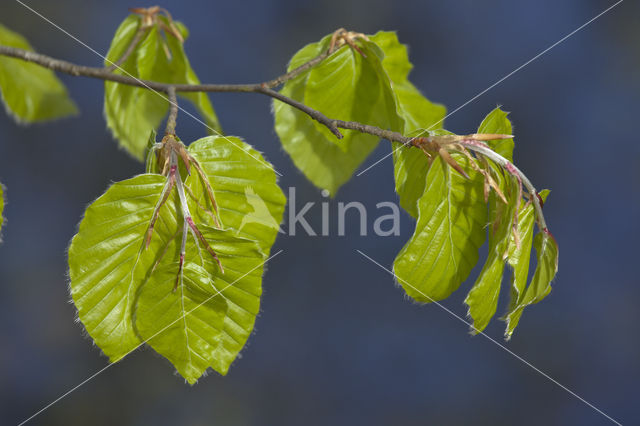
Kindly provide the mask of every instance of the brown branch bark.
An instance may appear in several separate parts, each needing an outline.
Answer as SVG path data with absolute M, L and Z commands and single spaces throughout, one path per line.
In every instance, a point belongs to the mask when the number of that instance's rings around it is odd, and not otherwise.
M 170 109 L 167 121 L 165 133 L 167 135 L 175 135 L 175 129 L 177 124 L 178 106 L 177 98 L 175 89 L 172 86 L 167 89 L 168 100 L 170 104 Z

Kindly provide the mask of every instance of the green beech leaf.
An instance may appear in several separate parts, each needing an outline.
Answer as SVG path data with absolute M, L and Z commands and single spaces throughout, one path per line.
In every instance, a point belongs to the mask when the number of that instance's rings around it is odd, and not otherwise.
M 510 121 L 507 117 L 509 113 L 504 111 L 497 107 L 486 116 L 479 127 L 477 133 L 512 134 L 512 126 Z M 487 144 L 496 152 L 510 161 L 513 162 L 513 155 L 514 143 L 513 139 L 499 139 L 501 140 L 488 141 Z
M 478 251 L 485 239 L 485 226 L 487 219 L 487 210 L 483 198 L 483 177 L 469 168 L 466 158 L 453 154 L 454 158 L 467 172 L 471 179 L 467 180 L 451 168 L 439 157 L 435 158 L 427 173 L 427 184 L 423 195 L 418 202 L 419 214 L 414 234 L 398 254 L 394 263 L 394 271 L 400 283 L 409 296 L 420 302 L 438 301 L 447 297 L 464 281 L 478 260 Z
M 143 175 L 112 185 L 106 193 L 89 206 L 69 249 L 69 261 L 72 296 L 81 320 L 90 336 L 112 362 L 116 362 L 138 346 L 142 341 L 134 331 L 132 318 L 136 293 L 148 269 L 153 266 L 153 259 L 143 255 L 144 236 L 164 185 L 165 178 L 159 175 Z
M 549 294 L 551 290 L 550 284 L 557 272 L 558 266 L 558 247 L 556 241 L 547 231 L 540 232 L 533 239 L 533 231 L 535 219 L 534 207 L 530 203 L 521 208 L 518 230 L 520 245 L 516 246 L 513 237 L 510 243 L 508 261 L 513 270 L 510 304 L 505 318 L 507 323 L 505 337 L 509 339 L 518 324 L 523 311 L 526 306 L 537 303 Z M 532 241 L 537 253 L 537 266 L 528 288 L 526 284 L 528 276 Z M 544 190 L 539 193 L 544 202 L 550 191 Z
M 261 154 L 238 137 L 207 136 L 192 143 L 188 149 L 200 164 L 208 178 L 213 189 L 218 206 L 223 227 L 234 229 L 239 236 L 256 241 L 267 258 L 280 228 L 286 202 L 286 198 L 277 183 L 276 175 L 271 165 L 265 161 Z M 185 182 L 190 186 L 197 197 L 202 196 L 205 190 L 194 171 Z M 203 222 L 209 218 L 205 215 L 200 215 Z
M 30 123 L 32 122 L 52 120 L 75 114 L 78 112 L 75 104 L 69 97 L 65 87 L 52 71 L 41 66 L 14 58 L 1 56 L 0 61 L 0 93 L 7 112 L 18 122 Z M 8 46 L 33 51 L 32 47 L 25 38 L 0 24 L 0 45 Z
M 237 137 L 223 137 L 209 136 L 193 142 L 189 147 L 189 151 L 201 165 L 212 186 L 218 206 L 223 227 L 234 230 L 238 236 L 257 242 L 265 259 L 269 256 L 271 247 L 275 241 L 283 215 L 286 199 L 277 183 L 272 166 L 265 162 L 260 153 Z M 227 299 L 229 314 L 225 319 L 222 340 L 224 344 L 217 352 L 215 369 L 224 374 L 246 341 L 253 328 L 253 317 L 247 316 L 246 309 L 243 305 L 244 295 L 240 292 L 229 292 Z M 193 170 L 186 182 L 192 189 L 196 197 L 201 197 L 205 190 Z M 212 220 L 198 209 L 196 217 L 203 222 Z
M 400 43 L 395 32 L 387 32 L 381 31 L 370 38 L 384 51 L 383 66 L 389 77 L 395 94 L 399 114 L 404 120 L 403 134 L 409 136 L 427 136 L 431 127 L 438 129 L 442 128 L 447 109 L 442 105 L 433 103 L 423 96 L 408 78 L 413 66 L 409 60 L 407 47 Z M 428 163 L 424 155 L 420 150 L 402 147 L 395 141 L 392 145 L 394 164 L 395 183 L 401 206 L 414 217 L 418 217 L 417 202 L 424 192 Z
M 382 65 L 383 53 L 374 43 L 360 40 L 360 45 L 367 58 L 347 46 L 341 48 L 311 70 L 284 84 L 281 93 L 323 113 L 330 118 L 356 121 L 401 132 L 403 128 L 402 120 L 397 113 L 397 108 L 389 80 Z M 338 139 L 325 128 L 297 109 L 278 101 L 274 101 L 275 128 L 285 149 L 296 165 L 311 182 L 333 194 L 349 179 L 355 170 L 377 145 L 379 141 L 377 137 L 350 130 L 343 130 L 344 139 Z M 288 70 L 294 69 L 330 48 L 330 34 L 318 42 L 307 45 L 292 57 Z
M 489 244 L 488 257 L 478 278 L 465 300 L 469 310 L 468 314 L 473 320 L 472 332 L 476 333 L 485 329 L 489 322 L 496 312 L 505 263 L 512 235 L 511 233 L 520 202 L 520 197 L 517 180 L 512 176 L 491 163 L 491 173 L 509 202 L 506 205 L 492 190 L 489 199 Z M 512 126 L 505 113 L 500 108 L 496 108 L 487 115 L 478 128 L 477 133 L 488 133 L 511 134 Z M 488 141 L 489 146 L 510 160 L 514 146 L 513 139 Z
M 200 174 L 192 163 L 191 174 L 185 181 L 188 208 L 205 241 L 217 255 L 224 268 L 224 274 L 206 249 L 188 233 L 183 272 L 180 279 L 179 264 L 183 219 L 176 188 L 159 210 L 149 245 L 145 248 L 147 232 L 168 178 L 158 174 L 146 174 L 115 184 L 88 208 L 69 250 L 71 292 L 81 320 L 96 343 L 114 363 L 144 342 L 171 361 L 178 371 L 189 383 L 193 383 L 210 367 L 222 374 L 226 373 L 251 333 L 260 304 L 263 264 L 277 235 L 286 199 L 277 185 L 274 170 L 255 150 L 237 138 L 209 137 L 195 142 L 189 149 L 213 188 L 223 229 L 212 228 L 211 209 Z
M 234 231 L 220 230 L 203 225 L 198 226 L 205 238 L 218 256 L 224 268 L 224 274 L 220 273 L 218 266 L 203 248 L 198 249 L 191 237 L 186 251 L 183 280 L 173 292 L 179 270 L 179 254 L 181 238 L 175 236 L 180 224 L 170 221 L 170 214 L 164 225 L 157 228 L 158 239 L 166 244 L 162 250 L 167 252 L 140 287 L 136 301 L 135 327 L 141 338 L 159 353 L 165 356 L 189 383 L 193 383 L 210 367 L 225 375 L 230 363 L 223 355 L 232 354 L 231 360 L 235 359 L 244 342 L 238 347 L 236 342 L 228 343 L 224 323 L 229 317 L 237 328 L 251 330 L 260 306 L 261 284 L 264 256 L 255 242 L 236 237 Z M 243 310 L 240 315 L 229 307 L 234 302 Z
M 147 137 L 150 131 L 157 128 L 167 113 L 169 105 L 165 95 L 146 89 L 105 81 L 105 97 L 104 108 L 108 127 L 126 150 L 139 159 L 143 158 Z M 128 75 L 145 80 L 151 80 L 166 83 L 183 84 L 198 84 L 199 80 L 191 67 L 181 42 L 169 33 L 160 31 L 157 26 L 151 26 L 146 32 L 137 48 L 115 73 Z M 130 15 L 122 23 L 114 36 L 104 66 L 110 66 L 112 62 L 117 62 L 126 51 L 137 31 L 140 24 L 140 16 Z M 186 93 L 183 97 L 194 103 L 211 132 L 221 132 L 217 117 L 206 93 Z M 176 23 L 184 38 L 189 34 L 181 23 Z M 166 23 L 166 18 L 160 17 Z
M 488 257 L 478 278 L 465 300 L 465 304 L 469 307 L 468 315 L 473 319 L 472 333 L 476 333 L 484 330 L 496 311 L 504 269 L 516 213 L 520 202 L 520 196 L 517 180 L 511 176 L 501 176 L 500 173 L 496 173 L 501 190 L 507 198 L 509 204 L 505 204 L 492 190 L 489 201 L 489 242 Z

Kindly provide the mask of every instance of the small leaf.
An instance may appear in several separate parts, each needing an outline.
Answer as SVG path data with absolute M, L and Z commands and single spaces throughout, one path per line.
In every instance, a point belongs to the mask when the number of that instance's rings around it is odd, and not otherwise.
M 382 66 L 383 53 L 374 43 L 360 40 L 361 49 L 366 57 L 347 46 L 341 48 L 311 70 L 287 82 L 281 90 L 282 94 L 302 102 L 332 118 L 357 121 L 387 129 L 402 131 L 402 120 L 397 114 L 394 96 L 387 76 Z M 297 109 L 278 101 L 274 101 L 275 128 L 285 149 L 296 165 L 312 183 L 334 194 L 350 178 L 354 171 L 378 144 L 379 139 L 375 136 L 349 130 L 343 130 L 344 139 L 338 139 L 325 128 Z M 288 71 L 314 58 L 329 48 L 331 35 L 318 42 L 307 45 L 292 57 Z
M 387 32 L 381 31 L 370 38 L 384 51 L 383 66 L 390 79 L 395 96 L 399 114 L 404 120 L 403 134 L 407 136 L 412 135 L 428 136 L 427 129 L 433 128 L 438 129 L 443 128 L 446 109 L 443 105 L 433 103 L 423 96 L 408 78 L 413 66 L 409 60 L 407 47 L 400 43 L 395 32 Z M 423 153 L 419 150 L 408 147 L 404 148 L 395 141 L 392 145 L 393 154 L 395 183 L 401 206 L 415 218 L 418 217 L 417 202 L 424 192 L 429 164 Z
M 52 71 L 39 65 L 14 58 L 0 56 L 0 93 L 7 112 L 18 122 L 23 122 L 27 123 L 51 120 L 77 114 L 78 110 L 75 104 L 69 97 L 65 87 Z M 32 47 L 25 38 L 0 24 L 0 45 L 8 46 L 33 51 Z
M 110 82 L 105 82 L 105 99 L 104 108 L 108 127 L 126 150 L 139 159 L 143 159 L 148 133 L 157 128 L 168 111 L 169 105 L 165 95 L 147 89 Z M 199 80 L 191 67 L 181 42 L 170 33 L 162 33 L 156 25 L 148 28 L 134 53 L 113 72 L 123 74 L 146 80 L 177 84 L 198 84 Z M 140 24 L 140 17 L 136 15 L 129 15 L 116 31 L 104 65 L 107 66 L 121 58 L 134 38 Z M 183 96 L 195 104 L 210 130 L 214 132 L 221 132 L 217 117 L 206 93 L 188 93 Z M 183 24 L 178 24 L 185 39 L 188 33 Z M 158 18 L 168 23 L 164 17 Z
M 473 321 L 473 327 L 472 332 L 476 333 L 485 329 L 491 319 L 496 312 L 507 253 L 516 214 L 519 208 L 521 196 L 516 178 L 509 174 L 505 175 L 504 171 L 491 163 L 489 172 L 493 175 L 502 193 L 507 196 L 508 205 L 492 191 L 489 200 L 489 246 L 488 257 L 478 278 L 465 300 L 465 304 L 469 307 L 469 315 Z M 512 127 L 506 113 L 497 107 L 486 116 L 478 128 L 477 133 L 502 134 L 511 134 Z M 513 138 L 487 142 L 492 149 L 499 149 L 498 153 L 511 159 L 514 145 Z
M 529 203 L 521 209 L 519 221 L 519 248 L 512 239 L 509 246 L 509 254 L 508 261 L 513 270 L 511 298 L 506 318 L 507 326 L 504 336 L 509 339 L 518 324 L 523 311 L 526 306 L 537 303 L 549 294 L 551 289 L 550 284 L 557 272 L 558 266 L 558 247 L 552 236 L 546 232 L 538 233 L 533 239 L 533 229 L 535 221 L 535 214 L 533 205 Z M 537 252 L 537 266 L 530 284 L 526 287 L 529 268 L 532 240 Z M 540 192 L 541 200 L 545 201 L 550 191 L 544 190 Z
M 157 143 L 156 139 L 157 135 L 155 129 L 152 129 L 149 136 L 147 143 L 146 151 L 145 168 L 146 173 L 159 173 L 157 161 L 156 151 L 157 147 L 156 145 Z
M 520 195 L 516 179 L 509 175 L 505 177 L 499 175 L 499 187 L 508 198 L 508 204 L 504 203 L 494 192 L 491 193 L 489 203 L 489 247 L 487 260 L 478 278 L 465 300 L 465 304 L 469 307 L 469 315 L 473 321 L 472 332 L 476 333 L 484 330 L 495 313 L 497 308 L 498 300 L 509 244 L 514 223 L 514 218 L 520 203 Z
M 510 121 L 507 117 L 509 113 L 502 111 L 498 106 L 486 116 L 479 127 L 477 133 L 488 133 L 510 135 L 512 134 L 512 126 Z M 514 143 L 513 139 L 501 139 L 486 142 L 496 152 L 510 161 L 513 162 L 513 157 Z
M 419 214 L 414 234 L 397 256 L 394 265 L 394 271 L 400 283 L 409 296 L 420 302 L 438 301 L 447 297 L 464 281 L 478 260 L 478 251 L 485 239 L 484 227 L 487 220 L 487 213 L 483 198 L 483 177 L 468 166 L 468 159 L 456 154 L 451 154 L 468 173 L 471 179 L 465 179 L 450 167 L 439 157 L 435 158 L 427 174 L 427 184 L 423 195 L 418 202 Z

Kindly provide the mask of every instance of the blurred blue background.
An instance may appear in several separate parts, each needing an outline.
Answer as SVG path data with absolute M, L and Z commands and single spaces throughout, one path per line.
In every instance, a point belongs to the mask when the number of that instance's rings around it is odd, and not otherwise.
M 149 349 L 136 351 L 35 418 L 31 424 L 335 425 L 609 424 L 605 418 L 480 335 L 472 338 L 466 326 L 435 305 L 419 306 L 408 301 L 389 275 L 354 251 L 358 248 L 387 267 L 413 231 L 414 222 L 403 212 L 400 237 L 360 237 L 355 214 L 345 237 L 280 236 L 274 248 L 285 252 L 270 263 L 264 281 L 263 307 L 250 342 L 225 378 L 213 373 L 191 388 L 173 373 L 172 365 Z M 551 295 L 543 303 L 527 309 L 513 339 L 506 346 L 622 423 L 639 425 L 638 388 L 640 377 L 638 242 L 640 235 L 640 147 L 637 139 L 640 108 L 640 4 L 628 0 L 446 120 L 446 128 L 461 134 L 474 131 L 486 113 L 499 104 L 511 113 L 516 139 L 515 161 L 539 188 L 553 189 L 544 211 L 560 246 L 560 269 Z M 0 113 L 0 179 L 7 187 L 6 225 L 0 250 L 0 424 L 17 424 L 107 364 L 107 360 L 84 334 L 69 299 L 65 251 L 87 204 L 99 196 L 110 183 L 143 172 L 143 166 L 119 150 L 106 129 L 102 114 L 103 85 L 95 80 L 62 76 L 81 109 L 80 117 L 23 128 Z M 185 49 L 203 82 L 259 82 L 281 74 L 294 51 L 341 27 L 368 33 L 397 29 L 401 41 L 409 45 L 414 68 L 411 79 L 430 99 L 446 104 L 450 111 L 605 9 L 614 2 L 590 0 L 520 2 L 487 0 L 424 1 L 399 0 L 321 1 L 287 0 L 222 2 L 165 0 L 162 4 L 192 30 Z M 315 200 L 308 219 L 319 230 L 322 196 L 296 169 L 279 146 L 267 97 L 249 94 L 213 94 L 212 99 L 227 133 L 241 136 L 263 152 L 282 174 L 281 187 L 296 186 L 298 206 Z M 119 0 L 106 2 L 29 0 L 28 4 L 103 54 L 115 30 L 131 6 L 151 6 Z M 98 57 L 14 1 L 2 1 L 0 22 L 27 36 L 38 51 L 84 64 L 101 65 Z M 360 177 L 354 177 L 329 204 L 334 219 L 338 202 L 361 201 L 374 213 L 377 202 L 395 199 L 390 158 Z M 188 142 L 205 134 L 200 125 L 182 113 L 177 132 Z M 468 282 L 443 304 L 463 317 Z M 494 320 L 486 332 L 500 342 L 504 323 Z M 362 168 L 390 151 L 387 143 L 381 143 Z

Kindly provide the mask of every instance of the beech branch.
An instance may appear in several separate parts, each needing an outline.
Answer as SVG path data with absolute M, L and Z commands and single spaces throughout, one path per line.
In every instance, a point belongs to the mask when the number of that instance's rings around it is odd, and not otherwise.
M 332 52 L 327 51 L 287 73 L 268 81 L 262 83 L 242 84 L 172 84 L 140 79 L 126 75 L 118 74 L 112 69 L 117 62 L 106 68 L 90 67 L 76 64 L 31 51 L 0 45 L 0 55 L 11 57 L 31 62 L 52 70 L 75 76 L 82 76 L 134 86 L 169 94 L 170 89 L 176 92 L 222 92 L 259 93 L 281 101 L 303 112 L 326 127 L 339 139 L 343 137 L 338 128 L 354 130 L 374 135 L 392 141 L 406 143 L 411 140 L 399 133 L 356 122 L 333 119 L 314 109 L 278 92 L 273 89 L 292 79 L 326 59 Z M 132 42 L 130 46 L 134 46 L 138 43 Z M 124 59 L 128 56 L 125 52 Z
M 353 121 L 346 121 L 330 118 L 318 111 L 275 90 L 279 86 L 317 65 L 334 53 L 337 49 L 330 49 L 287 73 L 265 82 L 249 84 L 172 84 L 140 79 L 126 75 L 118 74 L 114 72 L 127 58 L 136 47 L 143 32 L 139 31 L 121 58 L 110 66 L 101 68 L 84 66 L 31 51 L 0 45 L 0 55 L 11 57 L 31 62 L 52 70 L 76 76 L 82 76 L 134 86 L 165 93 L 171 106 L 166 128 L 166 135 L 175 134 L 176 120 L 178 109 L 176 92 L 220 92 L 259 93 L 281 101 L 303 112 L 326 127 L 339 139 L 344 138 L 339 129 L 347 129 L 377 136 L 390 141 L 401 143 L 407 147 L 416 146 L 430 138 L 413 138 L 405 136 L 400 133 Z M 531 196 L 536 212 L 537 221 L 540 229 L 547 231 L 541 204 L 536 190 L 524 173 L 509 161 L 485 145 L 472 140 L 460 142 L 465 147 L 490 159 L 519 177 Z
M 172 86 L 167 89 L 168 100 L 170 104 L 170 109 L 167 121 L 165 133 L 167 135 L 175 135 L 175 129 L 177 124 L 178 106 L 177 98 L 175 89 Z

